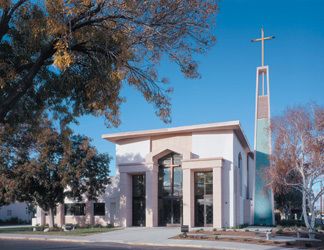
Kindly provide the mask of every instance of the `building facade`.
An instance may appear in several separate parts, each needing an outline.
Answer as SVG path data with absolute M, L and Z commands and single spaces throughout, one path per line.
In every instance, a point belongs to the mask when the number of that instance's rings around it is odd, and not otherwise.
M 113 224 L 117 226 L 144 226 L 149 227 L 178 225 L 183 224 L 192 227 L 212 227 L 216 228 L 231 227 L 246 224 L 253 224 L 253 201 L 255 168 L 254 157 L 238 120 L 232 122 L 216 123 L 172 128 L 143 131 L 110 134 L 101 136 L 105 139 L 116 144 L 116 176 L 112 178 L 112 184 L 107 187 L 106 193 L 95 203 L 88 201 L 77 203 L 67 200 L 65 204 L 59 205 L 56 212 L 55 221 L 58 225 L 69 223 L 88 224 Z M 48 218 L 44 212 L 38 209 L 37 224 L 45 224 Z
M 30 223 L 32 219 L 33 215 L 33 211 L 32 213 L 31 208 L 26 202 L 15 202 L 8 205 L 2 206 L 0 206 L 0 223 L 4 223 L 12 221 L 16 221 L 22 223 L 22 222 L 26 223 Z

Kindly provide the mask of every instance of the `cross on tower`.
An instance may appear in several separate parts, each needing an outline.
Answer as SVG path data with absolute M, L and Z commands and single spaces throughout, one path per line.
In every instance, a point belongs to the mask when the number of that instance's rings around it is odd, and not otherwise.
M 262 27 L 261 29 L 261 38 L 253 39 L 252 38 L 251 42 L 260 42 L 261 40 L 261 59 L 262 65 L 260 66 L 264 66 L 264 41 L 267 40 L 271 40 L 275 38 L 275 36 L 272 36 L 264 37 L 264 31 Z

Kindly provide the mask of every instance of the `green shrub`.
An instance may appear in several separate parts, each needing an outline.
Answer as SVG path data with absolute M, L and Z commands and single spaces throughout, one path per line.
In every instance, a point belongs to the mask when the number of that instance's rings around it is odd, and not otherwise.
M 107 226 L 105 227 L 110 228 L 114 228 L 114 225 L 112 224 L 107 224 Z
M 63 231 L 63 229 L 56 226 L 55 226 L 49 230 L 52 232 L 58 232 Z M 42 232 L 44 230 L 43 228 Z
M 0 225 L 16 225 L 29 224 L 30 222 L 23 220 L 22 220 L 17 217 L 12 217 L 6 220 L 0 220 Z
M 36 231 L 44 231 L 45 227 L 43 226 L 36 226 L 35 229 L 36 227 Z

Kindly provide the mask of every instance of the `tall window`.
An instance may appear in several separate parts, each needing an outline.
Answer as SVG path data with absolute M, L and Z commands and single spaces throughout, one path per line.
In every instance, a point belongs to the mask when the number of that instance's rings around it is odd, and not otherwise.
M 171 154 L 159 160 L 159 188 L 160 193 L 164 196 L 181 196 L 182 194 L 182 178 L 181 159 L 182 159 L 181 155 L 175 154 Z
M 85 204 L 83 203 L 67 203 L 69 204 L 64 204 L 64 211 L 65 215 L 81 216 L 85 215 Z
M 238 182 L 239 188 L 239 192 L 241 197 L 243 197 L 243 192 L 242 188 L 243 182 L 243 178 L 242 174 L 243 176 L 242 158 L 241 153 L 239 153 L 238 157 L 238 161 L 239 175 L 239 179 L 238 177 L 239 183 Z
M 182 206 L 182 173 L 181 164 L 182 156 L 174 153 L 172 153 L 164 157 L 159 160 L 159 188 L 158 192 L 159 204 L 159 225 L 163 226 L 169 224 L 181 224 Z

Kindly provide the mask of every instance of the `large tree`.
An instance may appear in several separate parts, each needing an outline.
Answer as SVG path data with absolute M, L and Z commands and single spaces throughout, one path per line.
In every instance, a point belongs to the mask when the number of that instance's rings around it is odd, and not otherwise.
M 303 107 L 291 108 L 286 110 L 283 115 L 275 118 L 271 122 L 271 132 L 273 139 L 273 145 L 271 158 L 271 166 L 268 173 L 275 192 L 279 191 L 278 186 L 285 187 L 289 189 L 294 189 L 302 194 L 302 210 L 305 223 L 309 231 L 312 232 L 315 230 L 315 204 L 324 193 L 324 187 L 316 193 L 315 188 L 324 177 L 324 107 L 313 105 Z
M 48 0 L 40 1 L 16 0 L 0 0 L 0 122 L 13 126 L 48 111 L 66 122 L 83 114 L 104 115 L 108 124 L 116 126 L 119 124 L 119 106 L 124 99 L 119 95 L 122 84 L 127 83 L 141 92 L 147 101 L 154 104 L 158 115 L 166 122 L 170 120 L 170 104 L 168 94 L 171 89 L 162 85 L 167 81 L 158 75 L 157 68 L 162 57 L 166 56 L 172 61 L 179 65 L 181 71 L 189 78 L 198 77 L 197 64 L 193 58 L 193 54 L 205 52 L 214 42 L 212 31 L 217 8 L 216 0 Z
M 64 199 L 67 197 L 79 200 L 86 197 L 90 200 L 95 200 L 98 196 L 104 192 L 106 187 L 109 182 L 109 159 L 108 155 L 98 153 L 96 149 L 90 145 L 89 138 L 77 135 L 72 135 L 70 130 L 57 131 L 50 123 L 45 121 L 36 137 L 30 138 L 31 142 L 27 143 L 28 147 L 2 148 L 10 151 L 9 155 L 13 156 L 0 171 L 0 189 L 0 201 L 9 202 L 11 200 L 26 201 L 34 204 L 49 212 L 50 217 L 49 226 L 53 228 L 54 222 L 54 208 L 60 203 L 64 203 Z M 23 141 L 28 138 L 22 137 Z

